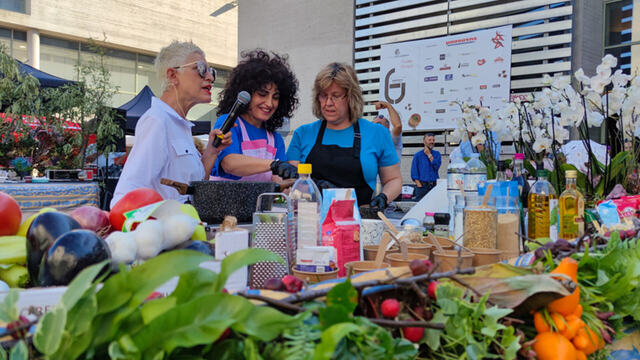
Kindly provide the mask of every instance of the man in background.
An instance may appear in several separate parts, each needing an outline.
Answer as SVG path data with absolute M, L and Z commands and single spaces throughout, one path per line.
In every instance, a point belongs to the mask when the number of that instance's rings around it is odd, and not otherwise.
M 424 149 L 415 154 L 412 161 L 411 172 L 411 177 L 416 186 L 415 201 L 418 201 L 432 189 L 436 186 L 437 180 L 439 176 L 438 171 L 442 162 L 441 155 L 438 151 L 433 149 L 435 144 L 435 138 L 433 133 L 426 133 L 423 139 Z
M 399 115 L 392 105 L 387 102 L 383 101 L 379 101 L 374 103 L 376 110 L 380 110 L 387 109 L 389 118 L 386 118 L 383 113 L 379 113 L 379 114 L 372 122 L 383 125 L 386 128 L 390 130 L 391 137 L 397 153 L 399 161 L 401 161 L 402 149 L 403 146 L 402 141 L 402 123 Z M 389 128 L 391 124 L 393 127 Z

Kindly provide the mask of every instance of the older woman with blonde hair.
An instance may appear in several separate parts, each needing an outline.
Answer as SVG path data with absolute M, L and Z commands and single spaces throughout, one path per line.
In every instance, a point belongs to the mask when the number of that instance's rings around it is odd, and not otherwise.
M 317 74 L 313 89 L 313 113 L 319 120 L 302 126 L 295 130 L 287 152 L 288 161 L 294 165 L 301 163 L 312 163 L 312 176 L 321 188 L 334 187 L 355 188 L 359 205 L 369 204 L 373 207 L 384 208 L 400 193 L 402 184 L 399 162 L 390 134 L 386 129 L 362 118 L 363 106 L 364 102 L 355 71 L 350 65 L 334 62 L 326 66 Z M 374 197 L 377 175 L 381 176 L 382 192 Z
M 202 154 L 196 148 L 192 139 L 191 122 L 186 119 L 187 114 L 194 105 L 211 102 L 211 89 L 216 76 L 215 70 L 208 65 L 203 51 L 193 43 L 175 41 L 161 50 L 154 61 L 158 78 L 162 81 L 162 95 L 158 98 L 153 96 L 150 108 L 141 116 L 136 125 L 135 131 L 136 139 L 115 190 L 111 205 L 115 205 L 120 198 L 132 190 L 143 187 L 155 189 L 164 199 L 174 199 L 184 202 L 189 198 L 185 195 L 180 195 L 175 188 L 161 184 L 159 179 L 164 178 L 185 183 L 207 179 L 220 151 L 231 143 L 231 134 L 227 133 L 219 148 L 212 147 L 213 138 L 221 134 L 220 130 L 213 130 L 209 135 L 208 143 Z

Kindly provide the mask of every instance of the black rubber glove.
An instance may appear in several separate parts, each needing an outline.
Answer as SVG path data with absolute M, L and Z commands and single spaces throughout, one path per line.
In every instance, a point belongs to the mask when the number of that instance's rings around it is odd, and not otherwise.
M 373 198 L 371 202 L 370 203 L 370 207 L 372 208 L 385 209 L 387 206 L 387 199 L 388 201 L 386 194 L 385 194 L 381 192 L 380 194 Z
M 284 179 L 298 178 L 297 168 L 287 162 L 276 160 L 270 164 L 270 168 L 273 174 L 279 176 Z
M 321 179 L 319 180 L 315 180 L 315 182 L 318 188 L 322 190 L 332 188 L 336 188 L 336 186 L 332 183 L 326 180 Z

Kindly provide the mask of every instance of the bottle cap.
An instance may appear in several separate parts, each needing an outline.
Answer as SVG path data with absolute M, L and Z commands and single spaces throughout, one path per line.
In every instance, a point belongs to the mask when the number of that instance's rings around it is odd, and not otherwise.
M 434 216 L 435 213 L 433 212 L 425 212 L 425 216 Z
M 577 171 L 575 170 L 566 170 L 565 175 L 568 178 L 577 178 Z
M 298 164 L 298 173 L 301 174 L 311 174 L 312 172 L 312 164 L 309 164 L 302 163 Z
M 514 159 L 517 160 L 524 160 L 524 154 L 522 153 L 515 153 L 514 155 Z

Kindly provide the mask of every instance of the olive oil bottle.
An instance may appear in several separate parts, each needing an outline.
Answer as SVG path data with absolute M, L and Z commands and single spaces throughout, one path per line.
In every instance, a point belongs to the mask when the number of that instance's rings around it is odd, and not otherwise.
M 584 197 L 577 189 L 576 183 L 577 177 L 577 170 L 567 170 L 565 174 L 566 178 L 566 188 L 559 197 L 560 219 L 560 232 L 559 237 L 568 240 L 577 238 L 584 233 L 584 222 L 583 218 L 584 212 Z
M 533 239 L 542 238 L 550 238 L 554 241 L 557 240 L 558 230 L 558 208 L 557 210 L 558 201 L 557 196 L 553 187 L 547 180 L 547 171 L 543 169 L 539 166 L 537 173 L 538 178 L 529 191 L 528 200 L 528 237 Z

